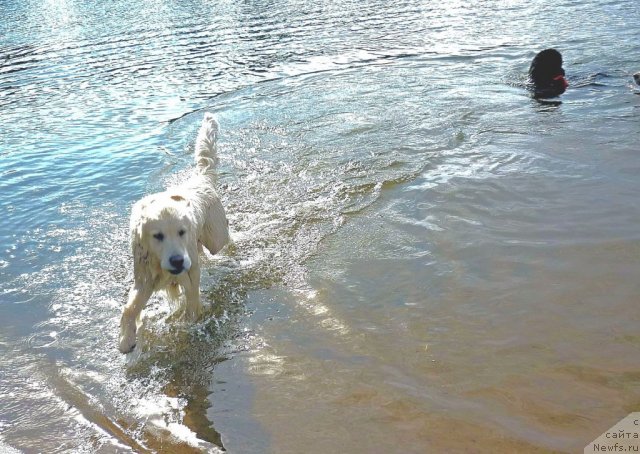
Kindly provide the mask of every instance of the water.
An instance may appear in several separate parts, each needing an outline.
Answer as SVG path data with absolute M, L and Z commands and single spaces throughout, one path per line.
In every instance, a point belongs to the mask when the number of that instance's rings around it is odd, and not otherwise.
M 638 306 L 640 258 L 639 148 L 640 98 L 629 74 L 640 70 L 636 35 L 640 9 L 634 2 L 407 2 L 182 2 L 8 1 L 0 7 L 0 450 L 31 452 L 406 452 L 576 452 L 640 405 Z M 171 307 L 156 297 L 146 312 L 140 348 L 126 358 L 116 350 L 119 316 L 131 278 L 127 225 L 131 203 L 189 172 L 195 134 L 204 111 L 214 111 L 220 123 L 220 189 L 235 243 L 218 256 L 206 259 L 202 290 L 210 309 L 196 325 L 165 324 Z M 553 46 L 563 51 L 570 87 L 559 103 L 538 104 L 522 87 L 530 59 L 542 48 Z

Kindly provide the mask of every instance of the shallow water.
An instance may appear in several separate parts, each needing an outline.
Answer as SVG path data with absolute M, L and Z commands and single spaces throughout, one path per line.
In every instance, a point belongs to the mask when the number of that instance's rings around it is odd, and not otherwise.
M 28 452 L 365 452 L 576 452 L 640 405 L 640 340 L 637 298 L 640 288 L 639 182 L 640 97 L 629 76 L 640 69 L 636 35 L 640 9 L 632 2 L 447 2 L 437 5 L 415 2 L 268 3 L 39 1 L 10 1 L 0 4 L 0 449 Z M 127 230 L 130 205 L 139 198 L 189 174 L 195 134 L 204 111 L 214 112 L 221 124 L 219 183 L 235 243 L 219 256 L 207 258 L 202 288 L 210 309 L 197 325 L 165 324 L 172 308 L 156 297 L 146 312 L 140 348 L 126 358 L 115 349 L 119 318 L 131 280 Z M 552 45 L 563 51 L 570 88 L 557 103 L 536 103 L 521 86 L 535 51 Z

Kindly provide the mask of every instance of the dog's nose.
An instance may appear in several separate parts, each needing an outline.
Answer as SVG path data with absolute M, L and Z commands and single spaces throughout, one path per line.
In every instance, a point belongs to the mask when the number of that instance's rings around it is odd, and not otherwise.
M 184 261 L 184 257 L 181 255 L 174 255 L 169 258 L 169 262 L 174 269 L 180 271 L 183 269 Z

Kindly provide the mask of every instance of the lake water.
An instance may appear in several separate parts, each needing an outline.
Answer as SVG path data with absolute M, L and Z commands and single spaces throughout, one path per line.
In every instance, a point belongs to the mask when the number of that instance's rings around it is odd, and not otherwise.
M 640 95 L 629 74 L 640 70 L 640 6 L 632 1 L 403 1 L 283 2 L 3 0 L 0 9 L 0 452 L 191 452 L 274 453 L 577 452 L 628 413 L 640 410 Z M 129 207 L 140 197 L 188 175 L 195 135 L 204 111 L 214 112 L 221 124 L 219 181 L 234 243 L 218 256 L 206 258 L 202 290 L 208 313 L 197 324 L 164 323 L 172 308 L 158 296 L 148 305 L 137 351 L 125 357 L 117 352 L 118 322 L 132 276 L 128 237 Z M 570 88 L 556 103 L 537 103 L 523 88 L 530 59 L 545 46 L 562 50 Z

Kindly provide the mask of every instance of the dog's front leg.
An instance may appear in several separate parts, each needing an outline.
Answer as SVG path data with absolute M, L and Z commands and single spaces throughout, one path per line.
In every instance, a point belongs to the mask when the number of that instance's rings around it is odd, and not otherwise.
M 184 286 L 185 288 L 185 300 L 184 315 L 187 320 L 196 320 L 203 312 L 203 306 L 200 297 L 200 270 L 198 266 L 193 266 L 188 273 L 188 284 Z
M 120 324 L 119 349 L 121 353 L 129 353 L 135 348 L 136 340 L 137 320 L 150 297 L 153 290 L 143 286 L 136 286 L 134 283 L 129 292 L 128 302 L 124 308 Z

